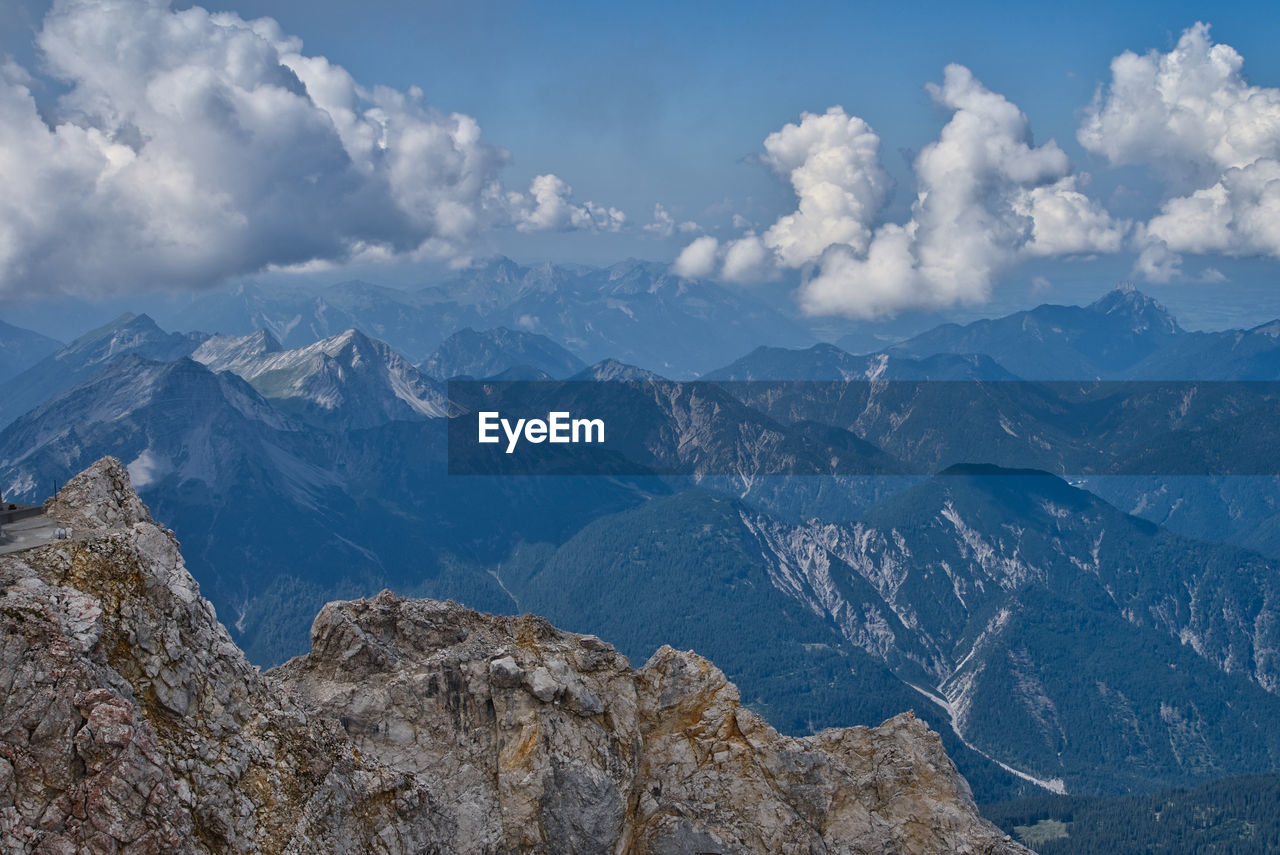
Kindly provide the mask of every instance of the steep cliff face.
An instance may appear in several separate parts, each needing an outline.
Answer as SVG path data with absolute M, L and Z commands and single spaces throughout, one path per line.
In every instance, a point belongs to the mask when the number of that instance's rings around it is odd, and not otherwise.
M 1025 853 L 977 815 L 967 789 L 932 732 L 907 712 L 876 728 L 835 729 L 802 739 L 785 738 L 739 704 L 737 689 L 706 659 L 663 648 L 639 671 L 599 639 L 562 632 L 536 617 L 495 618 L 451 604 L 391 596 L 328 605 L 315 620 L 312 653 L 264 675 L 245 661 L 188 574 L 172 534 L 152 521 L 119 462 L 106 458 L 66 485 L 48 512 L 76 536 L 0 560 L 0 852 L 162 853 L 652 853 Z
M 106 458 L 67 484 L 48 511 L 76 537 L 0 559 L 0 685 L 8 689 L 0 705 L 0 852 L 240 853 L 385 852 L 426 851 L 450 833 L 434 795 L 412 776 L 359 760 L 337 722 L 308 714 L 245 660 L 188 574 L 172 534 L 151 521 L 118 460 Z

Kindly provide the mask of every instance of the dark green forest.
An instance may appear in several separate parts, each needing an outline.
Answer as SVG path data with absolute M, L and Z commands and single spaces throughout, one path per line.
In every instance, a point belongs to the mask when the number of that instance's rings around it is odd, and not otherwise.
M 1280 851 L 1280 775 L 1270 774 L 1225 778 L 1193 788 L 1107 798 L 1083 796 L 1037 796 L 983 806 L 982 814 L 1041 855 L 1218 855 L 1271 855 Z

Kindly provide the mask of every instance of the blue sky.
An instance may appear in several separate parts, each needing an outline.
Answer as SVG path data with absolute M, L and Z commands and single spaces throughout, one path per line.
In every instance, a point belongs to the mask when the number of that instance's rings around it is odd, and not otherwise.
M 1179 233 L 1148 266 L 1149 282 L 1134 261 L 1151 240 L 1134 236 L 1167 202 L 1216 185 L 1217 171 L 1178 183 L 1135 152 L 1134 142 L 1085 146 L 1076 138 L 1096 90 L 1113 83 L 1109 63 L 1122 52 L 1169 54 L 1197 20 L 1211 24 L 1211 43 L 1230 46 L 1244 58 L 1243 75 L 1253 87 L 1280 87 L 1280 60 L 1272 49 L 1279 13 L 1273 4 L 871 4 L 403 2 L 321 3 L 296 0 L 219 0 L 202 6 L 247 20 L 269 15 L 280 25 L 275 38 L 297 37 L 304 57 L 323 56 L 364 88 L 422 89 L 424 109 L 474 118 L 485 141 L 509 156 L 475 167 L 501 185 L 501 214 L 475 194 L 453 201 L 481 213 L 465 234 L 441 233 L 441 211 L 410 210 L 401 221 L 373 224 L 381 203 L 365 192 L 350 193 L 350 175 L 309 187 L 285 187 L 274 204 L 323 210 L 327 192 L 335 209 L 352 210 L 351 222 L 265 223 L 261 198 L 233 199 L 228 211 L 180 210 L 168 219 L 185 225 L 162 242 L 199 241 L 198 223 L 244 212 L 254 234 L 212 234 L 209 246 L 244 259 L 237 267 L 205 258 L 185 264 L 176 250 L 130 269 L 116 282 L 83 285 L 83 268 L 41 258 L 39 229 L 14 230 L 9 242 L 19 247 L 0 299 L 12 299 L 22 275 L 41 276 L 67 294 L 123 293 L 164 283 L 199 289 L 247 275 L 337 278 L 353 273 L 388 282 L 411 283 L 472 257 L 501 252 L 519 259 L 604 263 L 630 256 L 673 261 L 696 237 L 715 237 L 718 251 L 687 268 L 707 277 L 747 280 L 741 287 L 793 289 L 801 279 L 821 281 L 800 299 L 810 312 L 863 317 L 1006 300 L 1075 299 L 1127 278 L 1187 301 L 1269 304 L 1276 254 L 1267 235 L 1234 234 L 1207 248 Z M 1115 222 L 1116 236 L 1075 252 L 1027 251 L 1028 236 L 993 250 L 981 282 L 953 282 L 930 267 L 927 239 L 905 252 L 912 292 L 846 300 L 845 289 L 878 289 L 867 261 L 883 224 L 910 224 L 920 180 L 916 160 L 960 110 L 926 91 L 926 83 L 942 83 L 948 62 L 966 67 L 982 90 L 1002 97 L 1025 116 L 1029 150 L 1054 140 L 1068 163 L 1046 166 L 1036 180 L 1009 187 L 1006 202 L 1031 187 L 1079 176 L 1070 188 Z M 837 242 L 835 253 L 779 251 L 776 224 L 800 205 L 789 171 L 766 157 L 765 140 L 808 112 L 819 116 L 837 104 L 878 137 L 878 168 L 893 186 L 877 196 L 863 236 Z M 96 89 L 75 75 L 95 76 L 118 61 L 110 45 L 76 43 L 86 32 L 67 24 L 54 42 L 35 44 L 48 4 L 18 0 L 0 20 L 0 50 L 13 57 L 46 124 L 103 125 L 128 111 L 128 103 L 96 116 L 103 100 L 126 102 L 129 80 Z M 138 4 L 65 4 L 62 18 L 91 17 L 86 7 L 130 32 L 193 5 L 178 2 L 171 11 Z M 314 144 L 314 170 L 295 178 L 314 182 L 314 171 L 338 170 L 328 148 L 288 126 L 278 137 L 294 147 Z M 112 245 L 155 246 L 154 223 L 124 235 L 107 230 L 100 251 L 109 260 Z M 103 203 L 110 223 L 122 208 L 156 211 L 161 205 L 136 189 Z M 212 176 L 257 149 L 218 151 L 213 142 L 197 167 Z M 49 227 L 94 229 L 94 215 L 71 209 Z M 693 230 L 651 230 L 655 203 Z M 544 189 L 555 206 L 539 208 L 531 180 L 550 173 L 562 183 Z M 726 252 L 745 236 L 760 242 L 740 249 L 757 264 L 726 266 Z M 930 218 L 969 217 L 962 208 L 915 215 L 927 233 Z M 186 163 L 169 161 L 148 180 L 169 181 Z M 152 70 L 135 68 L 140 91 Z M 278 126 L 249 129 L 265 138 Z M 141 119 L 141 139 L 153 136 Z
M 541 171 L 560 174 L 584 197 L 606 199 L 642 219 L 657 201 L 684 217 L 713 216 L 726 198 L 761 217 L 777 213 L 791 201 L 790 188 L 753 161 L 765 137 L 805 111 L 820 112 L 835 103 L 868 121 L 883 138 L 886 164 L 899 180 L 895 213 L 902 215 L 910 202 L 910 174 L 898 151 L 914 151 L 934 138 L 945 119 L 923 90 L 951 62 L 961 63 L 1027 113 L 1037 140 L 1057 139 L 1082 169 L 1095 168 L 1074 138 L 1080 112 L 1108 76 L 1108 62 L 1123 51 L 1169 50 L 1185 28 L 1201 20 L 1212 23 L 1214 39 L 1232 45 L 1245 56 L 1247 73 L 1259 83 L 1280 86 L 1280 55 L 1273 50 L 1280 11 L 1274 4 L 1138 3 L 662 3 L 612 4 L 577 2 L 372 3 L 230 2 L 202 4 L 252 17 L 272 16 L 305 41 L 307 48 L 347 67 L 359 80 L 402 88 L 418 84 L 437 107 L 473 114 L 489 137 L 512 152 L 511 178 L 527 180 Z M 619 255 L 586 239 L 579 250 L 605 260 Z M 648 244 L 624 239 L 624 253 L 651 255 Z

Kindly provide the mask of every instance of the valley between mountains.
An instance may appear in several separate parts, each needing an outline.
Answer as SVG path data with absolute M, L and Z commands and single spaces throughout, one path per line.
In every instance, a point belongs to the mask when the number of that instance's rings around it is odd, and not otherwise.
M 995 465 L 1028 436 L 1055 436 L 1057 383 L 1234 383 L 1280 380 L 1277 325 L 1217 333 L 1187 332 L 1152 299 L 1122 288 L 1087 306 L 1049 306 L 965 326 L 948 325 L 871 353 L 855 354 L 770 321 L 768 307 L 734 308 L 762 323 L 733 339 L 675 335 L 682 345 L 660 356 L 625 343 L 662 328 L 693 330 L 730 295 L 638 263 L 595 272 L 502 264 L 445 291 L 410 295 L 350 284 L 310 297 L 241 290 L 208 296 L 190 316 L 216 325 L 216 333 L 168 333 L 146 315 L 124 316 L 0 380 L 0 484 L 6 500 L 35 503 L 105 454 L 120 457 L 151 512 L 177 533 L 187 565 L 249 661 L 271 667 L 308 651 L 313 616 L 329 601 L 371 597 L 383 588 L 497 614 L 536 613 L 569 630 L 603 637 L 635 663 L 667 645 L 708 656 L 741 690 L 742 704 L 797 737 L 834 726 L 876 725 L 909 709 L 936 731 L 982 803 L 1036 793 L 1115 795 L 1280 770 L 1280 484 L 1270 475 L 1052 474 L 1054 459 L 1032 459 L 1038 472 Z M 674 393 L 644 413 L 644 428 L 671 436 L 699 462 L 687 475 L 448 476 L 446 420 L 460 415 L 445 382 L 456 378 L 629 383 L 674 390 L 694 377 L 722 388 L 706 412 Z M 1244 408 L 1239 397 L 1201 393 L 1200 406 L 1141 427 L 1149 453 L 1190 436 L 1244 459 L 1270 420 L 1269 400 Z M 959 383 L 985 402 L 958 431 L 939 408 L 904 420 L 859 398 L 835 407 L 804 392 L 842 383 Z M 751 432 L 797 452 L 806 476 L 732 474 Z M 820 474 L 833 448 L 903 465 L 896 475 Z M 1009 383 L 1040 396 L 1045 408 L 1006 408 Z M 1118 448 L 1120 433 L 1087 435 L 1090 454 Z M 549 327 L 523 330 L 517 321 L 535 303 Z M 792 381 L 788 399 L 744 392 Z M 583 293 L 554 312 L 542 305 L 569 288 Z

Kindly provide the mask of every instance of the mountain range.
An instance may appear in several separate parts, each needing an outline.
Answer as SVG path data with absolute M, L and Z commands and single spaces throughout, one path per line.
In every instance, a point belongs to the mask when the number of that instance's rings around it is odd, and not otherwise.
M 294 349 L 354 328 L 393 347 L 413 363 L 426 363 L 449 336 L 469 327 L 480 331 L 499 328 L 545 336 L 587 363 L 611 357 L 652 368 L 672 376 L 692 376 L 714 368 L 760 344 L 799 345 L 811 338 L 805 325 L 737 290 L 671 275 L 667 265 L 631 260 L 603 268 L 548 264 L 524 266 L 505 258 L 497 258 L 461 273 L 450 281 L 414 290 L 391 289 L 362 282 L 345 282 L 317 291 L 246 284 L 202 296 L 172 315 L 171 325 L 186 329 L 203 329 L 231 335 L 247 335 L 261 329 L 269 332 L 283 345 Z
M 147 314 L 135 315 L 129 313 L 86 333 L 0 384 L 0 425 L 8 424 L 21 415 L 88 378 L 120 356 L 131 354 L 162 361 L 175 359 L 190 354 L 207 336 L 200 333 L 166 333 Z
M 1027 380 L 1230 380 L 1251 381 L 1280 379 L 1280 321 L 1270 321 L 1252 328 L 1209 332 L 1184 330 L 1160 303 L 1125 284 L 1085 307 L 1046 305 L 994 319 L 976 321 L 965 325 L 945 324 L 884 349 L 887 354 L 921 358 L 938 354 L 984 354 Z
M 387 345 L 351 328 L 339 334 L 296 349 L 284 350 L 269 332 L 262 331 L 243 337 L 216 336 L 204 341 L 191 357 L 216 372 L 227 371 L 240 377 L 284 411 L 329 430 L 347 430 L 371 427 L 392 421 L 442 417 L 449 413 L 443 390 Z
M 1112 794 L 1280 768 L 1277 742 L 1277 569 L 1272 548 L 1280 497 L 1274 479 L 1107 476 L 1064 481 L 1049 474 L 981 467 L 996 460 L 1058 469 L 1073 454 L 1120 453 L 1125 435 L 1167 439 L 1193 426 L 1193 437 L 1266 438 L 1267 412 L 1228 394 L 1202 395 L 1174 420 L 1161 398 L 1141 422 L 1126 409 L 1108 431 L 1065 422 L 1061 387 L 1042 379 L 1278 379 L 1265 368 L 1279 349 L 1266 327 L 1229 333 L 1189 333 L 1143 294 L 1119 289 L 1087 307 L 1043 307 L 1003 319 L 939 329 L 875 354 L 854 355 L 828 344 L 779 347 L 744 320 L 738 358 L 704 364 L 705 387 L 670 380 L 652 359 L 588 358 L 616 333 L 597 324 L 630 316 L 599 301 L 622 300 L 655 355 L 654 320 L 679 307 L 676 339 L 710 292 L 639 263 L 598 271 L 499 264 L 413 298 L 440 311 L 429 334 L 411 312 L 378 315 L 382 330 L 421 336 L 412 355 L 379 338 L 358 313 L 404 297 L 348 283 L 292 325 L 271 314 L 295 296 L 263 294 L 253 314 L 219 316 L 207 297 L 208 333 L 166 333 L 145 315 L 126 317 L 84 336 L 3 383 L 0 480 L 6 499 L 32 502 L 105 453 L 120 456 L 153 512 L 179 535 L 192 570 L 250 659 L 269 666 L 305 650 L 310 618 L 324 602 L 389 588 L 504 614 L 533 609 L 567 627 L 608 637 L 634 659 L 668 642 L 713 656 L 742 688 L 744 700 L 792 733 L 881 720 L 911 706 L 935 727 L 984 801 L 1044 788 Z M 448 420 L 466 411 L 466 400 L 447 400 L 443 378 L 566 381 L 621 400 L 621 437 L 647 453 L 654 469 L 686 475 L 448 476 Z M 928 473 L 959 463 L 936 477 L 827 475 L 840 454 L 877 460 L 881 471 Z M 510 316 L 513 306 L 538 307 L 563 335 L 527 331 Z M 953 389 L 965 399 L 922 406 L 907 390 Z M 803 477 L 768 477 L 766 466 L 786 458 Z M 1032 436 L 1053 453 L 1016 458 Z M 829 397 L 849 382 L 882 392 Z M 723 337 L 706 346 L 698 360 L 731 346 Z M 1194 364 L 1195 374 L 1165 377 L 1163 372 Z

